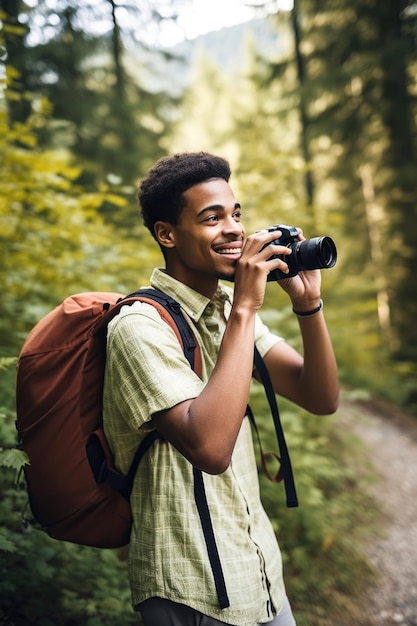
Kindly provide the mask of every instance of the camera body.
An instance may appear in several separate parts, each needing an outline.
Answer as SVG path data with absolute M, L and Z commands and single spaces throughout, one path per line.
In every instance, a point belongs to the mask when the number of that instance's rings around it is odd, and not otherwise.
M 277 269 L 270 272 L 267 278 L 268 281 L 276 281 L 292 277 L 296 275 L 301 271 L 331 268 L 336 264 L 337 258 L 337 253 L 336 246 L 333 240 L 329 236 L 317 237 L 307 240 L 300 241 L 298 238 L 298 231 L 295 227 L 282 224 L 277 224 L 266 229 L 270 232 L 277 231 L 281 231 L 281 236 L 268 244 L 265 247 L 272 244 L 286 246 L 292 250 L 291 255 L 274 255 L 270 258 L 280 258 L 288 265 L 289 273 L 285 274 L 281 270 Z

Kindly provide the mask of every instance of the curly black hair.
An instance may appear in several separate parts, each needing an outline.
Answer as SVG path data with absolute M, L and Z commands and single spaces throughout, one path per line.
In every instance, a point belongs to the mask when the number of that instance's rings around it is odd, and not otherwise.
M 205 152 L 177 153 L 160 159 L 149 171 L 147 175 L 142 181 L 139 188 L 138 197 L 144 223 L 155 239 L 154 226 L 156 221 L 166 221 L 173 225 L 178 224 L 181 212 L 185 205 L 183 193 L 193 186 L 213 178 L 221 178 L 228 182 L 231 174 L 231 170 L 228 161 L 221 157 Z

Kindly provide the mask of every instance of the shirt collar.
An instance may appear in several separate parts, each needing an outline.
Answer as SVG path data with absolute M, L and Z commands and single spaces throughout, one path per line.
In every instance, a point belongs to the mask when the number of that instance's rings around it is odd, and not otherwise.
M 180 305 L 191 319 L 198 323 L 207 306 L 213 301 L 217 307 L 221 302 L 223 307 L 225 302 L 231 303 L 233 290 L 229 287 L 219 284 L 215 294 L 212 300 L 206 297 L 192 289 L 166 273 L 164 269 L 160 268 L 156 268 L 152 273 L 151 278 L 151 286 L 160 290 L 174 298 Z

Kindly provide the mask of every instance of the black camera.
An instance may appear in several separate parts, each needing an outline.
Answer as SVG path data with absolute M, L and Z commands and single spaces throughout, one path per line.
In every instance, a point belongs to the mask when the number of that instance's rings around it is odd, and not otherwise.
M 281 224 L 276 224 L 267 229 L 270 232 L 281 230 L 282 235 L 265 246 L 272 244 L 277 245 L 284 245 L 292 250 L 291 255 L 274 255 L 270 258 L 279 258 L 286 262 L 290 272 L 287 274 L 278 269 L 272 270 L 267 277 L 267 281 L 276 281 L 295 276 L 301 271 L 308 270 L 332 268 L 336 264 L 337 258 L 337 253 L 336 246 L 333 240 L 327 236 L 317 237 L 300 241 L 298 238 L 298 232 L 295 227 Z

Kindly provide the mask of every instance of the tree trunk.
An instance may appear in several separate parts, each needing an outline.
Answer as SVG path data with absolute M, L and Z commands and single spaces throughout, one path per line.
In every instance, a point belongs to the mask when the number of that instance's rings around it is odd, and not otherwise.
M 382 207 L 376 202 L 372 172 L 369 164 L 363 164 L 359 170 L 362 186 L 362 191 L 365 203 L 365 208 L 368 228 L 370 247 L 370 252 L 372 261 L 377 292 L 377 301 L 378 317 L 381 334 L 385 345 L 392 353 L 395 349 L 394 338 L 392 332 L 389 292 L 384 267 L 384 245 L 382 236 L 384 216 Z
M 116 88 L 117 94 L 121 101 L 124 102 L 125 96 L 125 79 L 122 61 L 122 55 L 123 47 L 121 39 L 121 34 L 116 15 L 116 6 L 114 0 L 107 0 L 111 6 L 112 24 L 112 53 L 115 70 L 116 80 Z
M 311 207 L 312 217 L 312 227 L 315 221 L 313 212 L 314 194 L 314 185 L 311 167 L 312 162 L 308 138 L 308 121 L 307 108 L 304 94 L 305 90 L 305 85 L 307 78 L 304 58 L 301 52 L 301 39 L 302 35 L 298 17 L 298 7 L 297 0 L 294 0 L 293 8 L 291 11 L 291 21 L 294 38 L 294 49 L 298 80 L 300 92 L 299 104 L 299 108 L 301 127 L 301 135 L 300 140 L 302 153 L 306 168 L 304 179 L 307 206 Z
M 390 222 L 390 232 L 387 238 L 386 252 L 391 256 L 388 266 L 390 277 L 390 288 L 392 292 L 392 321 L 399 340 L 398 350 L 395 355 L 401 360 L 410 360 L 417 364 L 417 245 L 417 184 L 416 180 L 417 162 L 415 148 L 416 130 L 411 105 L 411 98 L 407 81 L 407 39 L 403 33 L 401 8 L 398 0 L 387 0 L 378 7 L 379 20 L 378 25 L 379 46 L 381 50 L 382 90 L 381 116 L 387 131 L 389 142 L 383 154 L 383 164 L 388 173 L 387 194 L 387 203 Z

